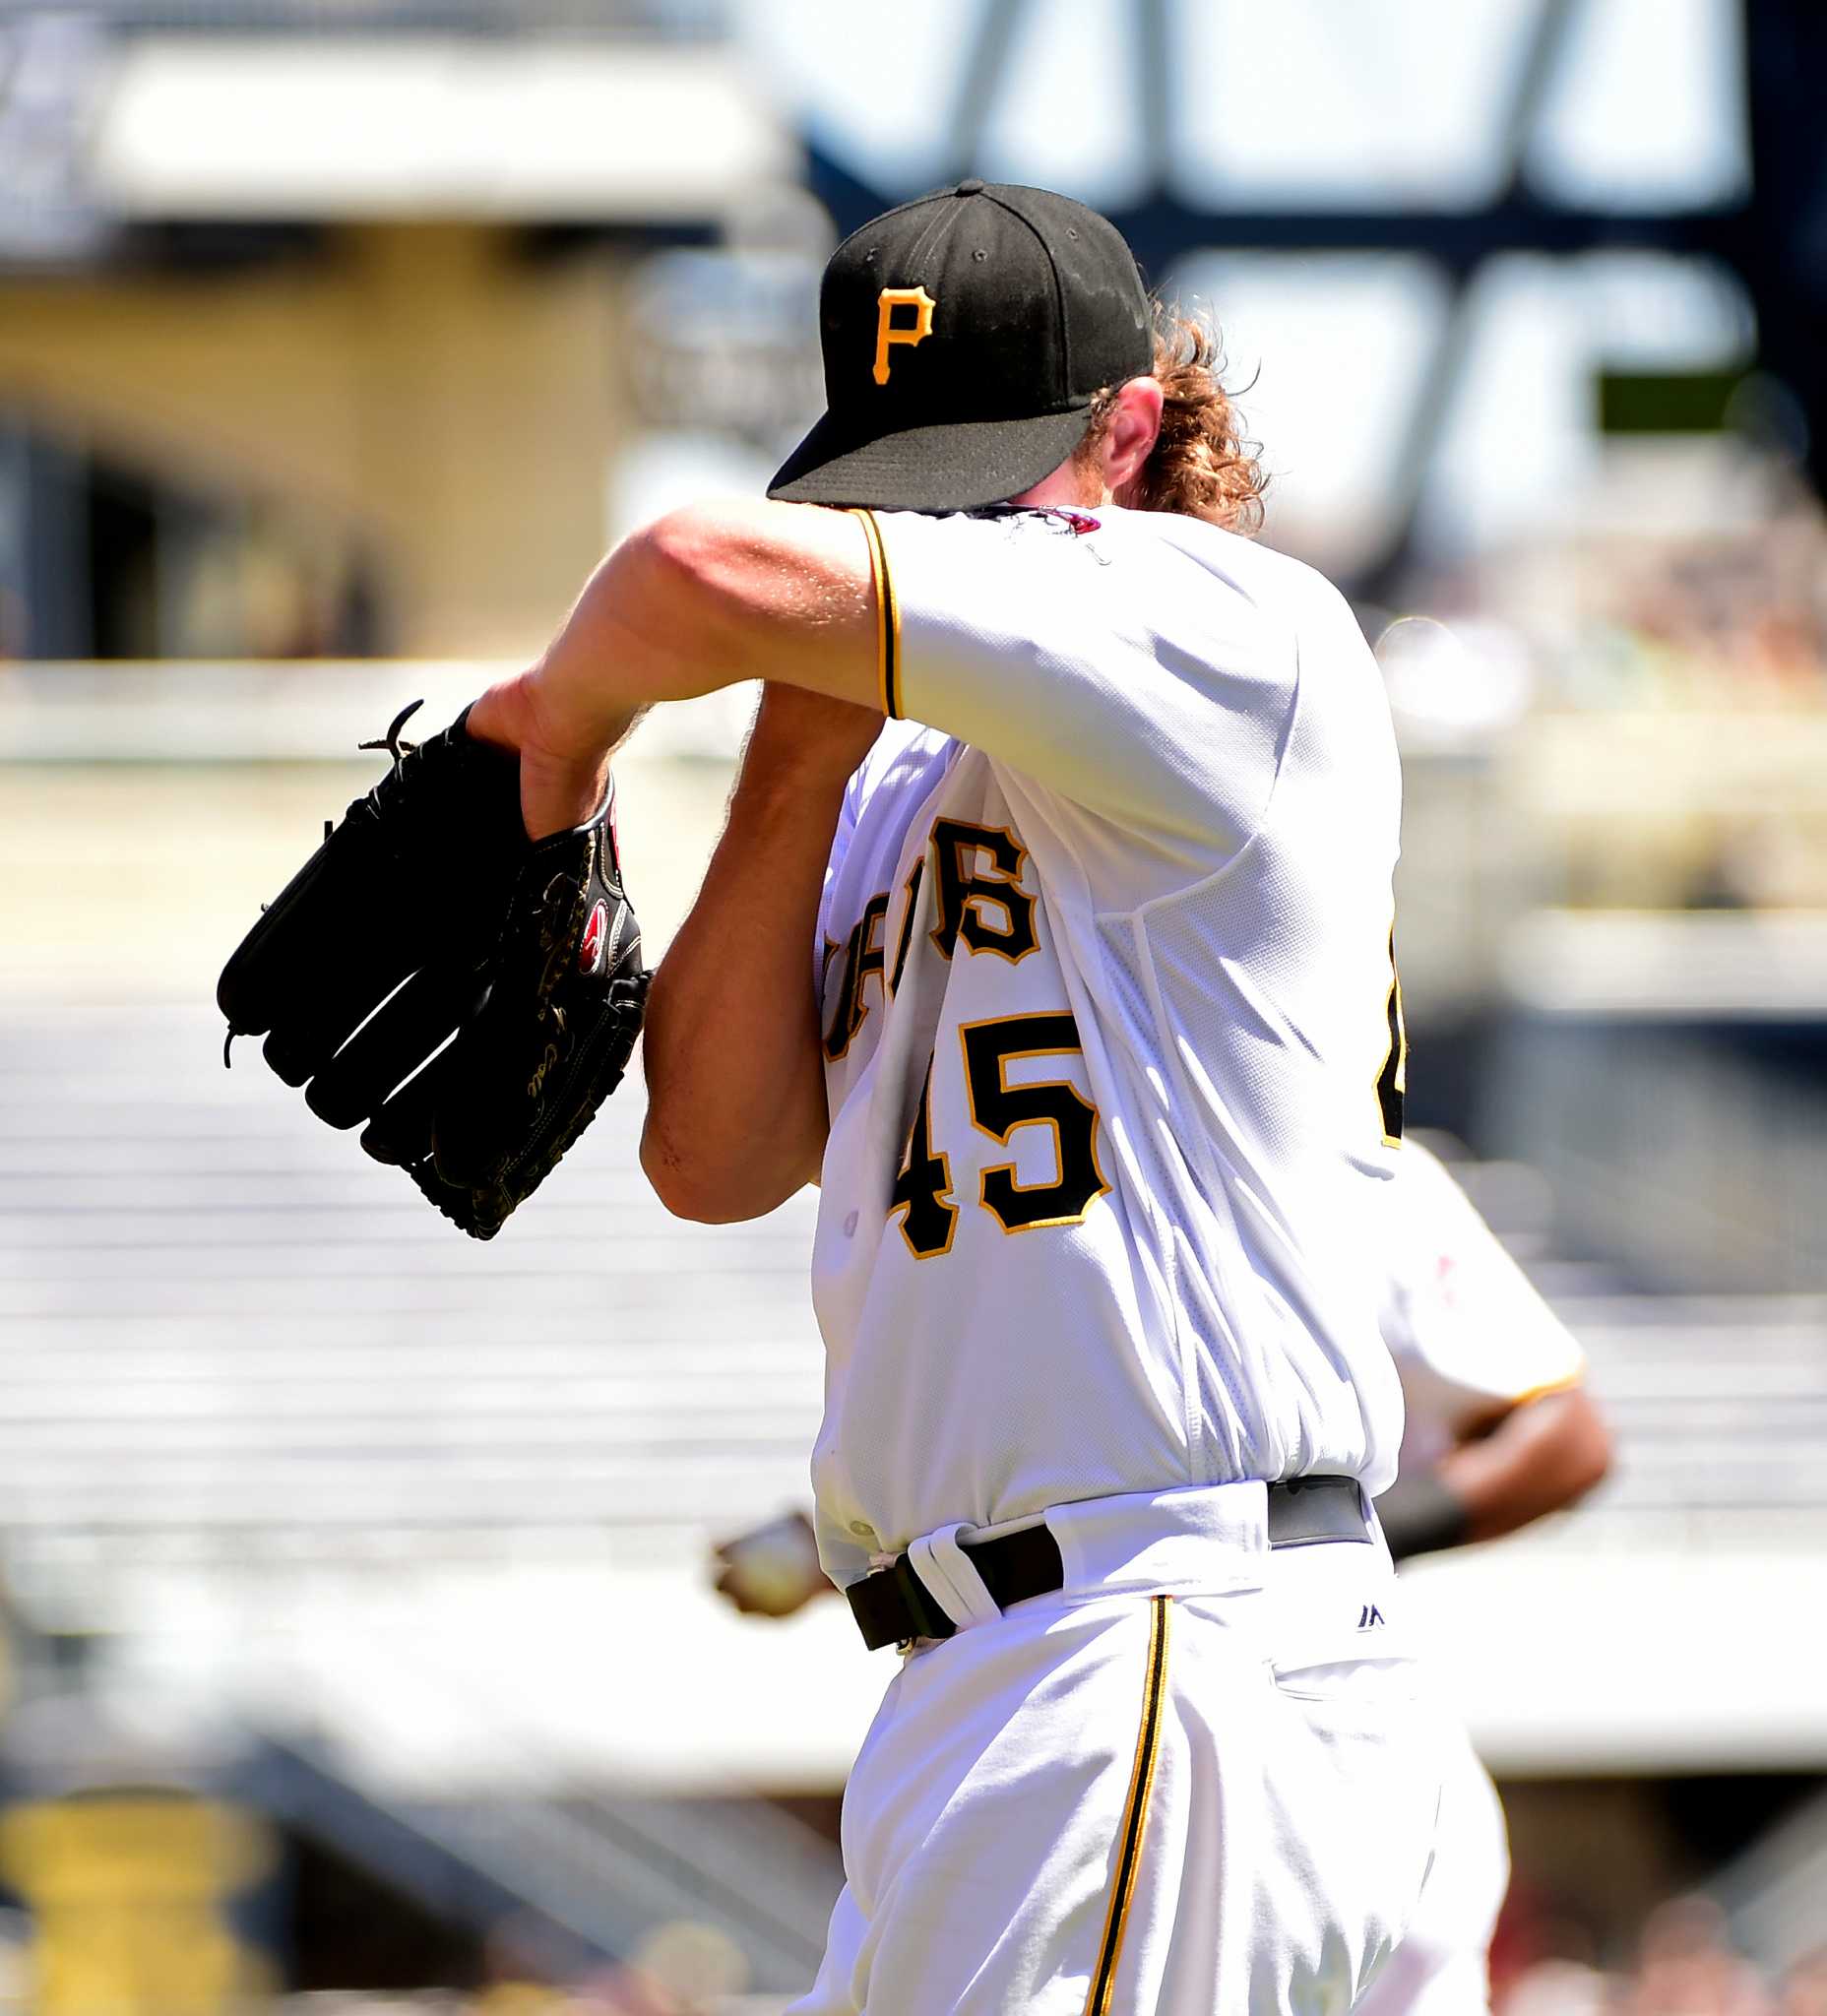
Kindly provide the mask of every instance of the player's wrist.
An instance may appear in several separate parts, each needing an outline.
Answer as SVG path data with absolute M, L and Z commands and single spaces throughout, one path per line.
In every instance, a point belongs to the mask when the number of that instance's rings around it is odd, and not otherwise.
M 609 740 L 601 729 L 567 722 L 540 690 L 537 672 L 519 673 L 490 687 L 472 705 L 464 726 L 472 738 L 515 751 L 520 759 L 523 819 L 530 839 L 586 825 L 600 812 L 607 786 Z
M 1376 1501 L 1376 1509 L 1393 1559 L 1399 1562 L 1422 1553 L 1440 1551 L 1465 1544 L 1471 1533 L 1471 1513 L 1463 1500 L 1437 1476 L 1403 1477 Z

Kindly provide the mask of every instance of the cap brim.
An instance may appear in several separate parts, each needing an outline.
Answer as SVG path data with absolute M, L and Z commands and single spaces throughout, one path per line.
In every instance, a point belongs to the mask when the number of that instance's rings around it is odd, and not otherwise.
M 777 500 L 924 511 L 965 510 L 1005 501 L 1033 487 L 1066 461 L 1090 425 L 1090 404 L 1066 411 L 1009 420 L 973 420 L 919 426 L 858 442 L 853 431 L 839 427 L 827 412 L 779 470 L 766 494 Z

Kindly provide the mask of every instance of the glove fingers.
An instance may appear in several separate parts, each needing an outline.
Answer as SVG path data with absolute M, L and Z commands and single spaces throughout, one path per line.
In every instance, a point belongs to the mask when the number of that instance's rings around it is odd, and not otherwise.
M 451 1048 L 452 1077 L 463 1089 L 439 1116 L 432 1142 L 437 1177 L 462 1189 L 490 1183 L 516 1137 L 527 1107 L 526 1079 L 538 1064 L 530 1047 L 531 1032 L 515 1028 L 504 1015 L 508 1028 L 491 1027 L 487 1017 L 470 1022 Z
M 218 983 L 218 1002 L 231 1027 L 251 1034 L 284 1026 L 310 1031 L 304 1049 L 316 1042 L 319 1024 L 330 1026 L 330 1050 L 416 965 L 419 946 L 407 887 L 398 868 L 372 845 L 368 833 L 343 831 L 324 844 L 267 910 L 228 961 Z
M 409 1166 L 406 1171 L 424 1197 L 448 1220 L 474 1239 L 485 1240 L 493 1237 L 505 1220 L 506 1212 L 493 1209 L 478 1212 L 478 1193 L 447 1183 L 438 1175 L 432 1163 L 428 1161 Z M 482 1198 L 483 1206 L 491 1205 L 493 1200 Z
M 232 1032 L 280 1034 L 268 1059 L 286 1082 L 299 1085 L 323 1066 L 410 972 L 432 959 L 449 969 L 486 948 L 525 850 L 515 757 L 469 739 L 458 724 L 380 781 L 366 800 L 359 800 L 263 914 L 230 957 L 218 982 L 218 1002 Z M 441 881 L 466 893 L 458 909 L 427 901 L 427 890 Z
M 434 1112 L 441 1099 L 451 1096 L 454 1084 L 452 1061 L 459 1046 L 454 1043 L 392 1095 L 360 1135 L 360 1145 L 371 1158 L 388 1165 L 412 1165 L 426 1160 L 431 1155 Z
M 407 981 L 310 1081 L 305 1100 L 312 1111 L 332 1127 L 348 1128 L 377 1114 L 390 1094 L 430 1057 L 474 1008 L 479 984 L 472 973 L 442 968 L 421 971 Z
M 289 1034 L 276 1031 L 269 1035 L 263 1046 L 263 1055 L 268 1065 L 284 1083 L 295 1087 L 304 1084 L 315 1067 L 315 1053 L 313 1049 L 295 1044 Z
M 412 967 L 412 948 L 378 938 L 351 937 L 349 944 L 368 954 L 360 965 L 347 967 L 348 950 L 333 954 L 328 948 L 295 981 L 291 997 L 270 1018 L 271 1033 L 263 1049 L 267 1063 L 286 1083 L 297 1087 L 320 1071 L 396 988 Z

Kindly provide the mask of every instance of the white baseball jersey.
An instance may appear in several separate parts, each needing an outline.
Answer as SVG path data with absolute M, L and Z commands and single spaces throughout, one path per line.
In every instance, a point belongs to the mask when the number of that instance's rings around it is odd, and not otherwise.
M 1399 1368 L 1408 1416 L 1400 1462 L 1404 1471 L 1430 1471 L 1471 1424 L 1514 1404 L 1579 1381 L 1585 1368 L 1580 1347 L 1490 1229 L 1444 1165 L 1418 1141 L 1404 1147 L 1396 1179 L 1387 1189 L 1388 1225 L 1382 1332 Z
M 875 569 L 886 729 L 851 785 L 829 865 L 817 948 L 830 1116 L 812 1288 L 828 1353 L 827 1409 L 813 1463 L 823 1559 L 836 1581 L 855 1580 L 874 1554 L 955 1522 L 988 1527 L 1092 1496 L 1317 1472 L 1354 1474 L 1378 1491 L 1392 1479 L 1401 1429 L 1400 1390 L 1377 1328 L 1379 1193 L 1399 1127 L 1400 1011 L 1389 948 L 1401 784 L 1380 674 L 1343 598 L 1306 567 L 1195 519 L 1108 508 L 963 516 L 862 513 Z

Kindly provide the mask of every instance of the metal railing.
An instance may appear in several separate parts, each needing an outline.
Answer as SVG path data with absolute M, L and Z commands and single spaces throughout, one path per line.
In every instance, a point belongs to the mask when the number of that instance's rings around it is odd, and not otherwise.
M 828 1916 L 843 1876 L 835 1848 L 786 1813 L 758 1800 L 637 1798 L 589 1794 L 434 1800 L 405 1797 L 369 1782 L 346 1757 L 315 1740 L 261 1732 L 235 1787 L 272 1816 L 319 1838 L 440 1917 L 484 1931 L 513 1918 L 523 1938 L 531 1931 L 561 1970 L 629 1956 L 656 1927 L 683 1920 L 711 1925 L 743 1952 L 753 1986 L 774 1990 L 803 1989 L 817 1969 Z M 509 1726 L 482 1718 L 476 1727 L 491 1749 L 522 1747 Z

